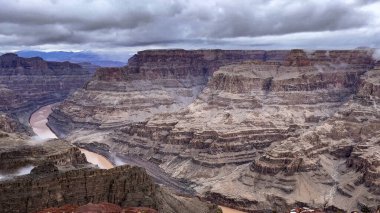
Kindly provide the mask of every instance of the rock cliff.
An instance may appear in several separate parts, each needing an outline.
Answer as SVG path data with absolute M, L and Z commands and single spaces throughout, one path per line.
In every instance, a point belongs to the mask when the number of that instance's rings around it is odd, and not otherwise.
M 84 205 L 90 203 L 98 203 L 107 202 L 119 205 L 122 207 L 137 207 L 142 206 L 156 209 L 160 212 L 174 213 L 179 212 L 198 213 L 211 213 L 216 212 L 217 208 L 215 205 L 205 203 L 195 198 L 182 198 L 172 195 L 167 191 L 156 185 L 152 182 L 150 178 L 142 168 L 127 166 L 122 166 L 107 170 L 87 168 L 65 171 L 55 171 L 39 173 L 33 173 L 29 175 L 17 177 L 11 180 L 0 181 L 0 212 L 33 212 L 40 211 L 47 208 L 65 205 Z M 91 210 L 91 204 L 84 207 L 80 207 L 77 212 L 83 212 L 86 208 Z
M 54 109 L 55 125 L 62 124 L 57 132 L 66 132 L 78 126 L 105 126 L 144 121 L 153 115 L 159 113 L 168 113 L 175 112 L 193 102 L 197 96 L 206 85 L 209 77 L 221 66 L 248 60 L 278 60 L 285 56 L 286 51 L 274 51 L 270 52 L 260 51 L 229 51 L 215 50 L 211 51 L 205 50 L 194 51 L 176 50 L 159 50 L 155 51 L 143 51 L 132 57 L 128 62 L 128 66 L 120 68 L 99 68 L 94 77 L 84 88 L 77 91 L 72 95 L 61 105 Z M 64 116 L 75 113 L 75 117 Z
M 47 161 L 55 163 L 57 165 L 70 168 L 74 166 L 87 163 L 85 156 L 81 153 L 79 149 L 66 141 L 56 139 L 48 141 L 40 139 L 16 132 L 12 133 L 0 131 L 0 173 L 3 178 L 12 177 L 16 171 L 27 167 L 32 168 L 42 163 Z
M 0 113 L 0 131 L 2 131 L 5 133 L 16 133 L 14 132 L 22 133 L 31 134 L 30 130 L 20 123 L 17 119 L 12 117 L 9 115 L 2 113 Z
M 85 205 L 77 208 L 75 212 L 87 212 L 95 208 L 101 208 L 101 202 L 107 202 L 119 205 L 123 207 L 134 207 L 125 210 L 132 212 L 139 209 L 149 210 L 148 206 L 153 208 L 151 212 L 157 212 L 153 209 L 169 213 L 183 212 L 194 213 L 211 213 L 216 212 L 217 206 L 192 197 L 182 197 L 175 195 L 170 191 L 155 184 L 145 170 L 139 167 L 123 166 L 108 170 L 102 170 L 88 163 L 85 156 L 79 149 L 68 142 L 60 139 L 43 139 L 36 137 L 30 137 L 29 132 L 20 130 L 18 121 L 6 116 L 0 116 L 0 212 L 34 212 L 50 208 L 50 212 L 55 210 L 51 208 L 64 205 L 63 211 L 67 208 L 80 205 Z
M 18 57 L 16 54 L 8 53 L 0 56 L 0 111 L 17 114 L 21 121 L 26 124 L 30 112 L 34 110 L 39 106 L 63 100 L 69 93 L 83 86 L 83 85 L 90 77 L 90 73 L 79 65 L 67 62 L 48 62 L 39 57 L 29 58 Z
M 332 206 L 346 210 L 355 210 L 364 206 L 375 209 L 380 200 L 379 189 L 380 166 L 378 157 L 380 152 L 379 138 L 380 132 L 379 105 L 379 64 L 374 61 L 369 50 L 318 51 L 306 52 L 302 50 L 280 51 L 233 51 L 211 50 L 193 51 L 176 50 L 142 51 L 130 59 L 128 67 L 100 69 L 86 87 L 76 92 L 54 109 L 48 124 L 57 132 L 68 134 L 68 138 L 76 143 L 96 147 L 103 143 L 106 150 L 124 156 L 136 156 L 157 164 L 166 172 L 177 178 L 191 180 L 196 191 L 211 200 L 245 210 L 282 210 L 301 203 L 316 207 Z

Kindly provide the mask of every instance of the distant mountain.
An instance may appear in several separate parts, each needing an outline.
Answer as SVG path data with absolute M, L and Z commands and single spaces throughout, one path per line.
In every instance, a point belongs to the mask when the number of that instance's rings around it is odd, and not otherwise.
M 48 61 L 69 61 L 75 63 L 80 63 L 87 62 L 92 64 L 95 65 L 103 67 L 119 67 L 124 66 L 128 63 L 125 62 L 110 60 L 103 56 L 102 55 L 91 52 L 84 51 L 82 52 L 72 52 L 58 51 L 48 52 L 28 50 L 21 50 L 23 51 L 18 51 L 17 54 L 22 57 L 28 58 L 33 57 L 40 57 Z

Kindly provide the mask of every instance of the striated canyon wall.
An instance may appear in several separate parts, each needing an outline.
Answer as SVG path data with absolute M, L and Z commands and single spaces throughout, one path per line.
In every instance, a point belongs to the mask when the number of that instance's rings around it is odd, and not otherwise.
M 56 139 L 49 140 L 47 139 L 42 139 L 35 137 L 30 137 L 30 132 L 27 131 L 24 126 L 20 124 L 17 120 L 2 114 L 0 117 L 0 177 L 7 179 L 13 177 L 15 173 L 19 170 L 27 167 L 32 168 L 37 166 L 47 161 L 52 162 L 56 165 L 69 168 L 74 167 L 78 165 L 87 164 L 87 160 L 80 150 L 67 141 Z
M 205 50 L 194 51 L 176 50 L 163 50 L 151 51 L 141 51 L 128 61 L 128 66 L 120 68 L 102 68 L 98 69 L 93 79 L 86 84 L 85 88 L 79 90 L 66 99 L 64 103 L 54 110 L 55 124 L 59 125 L 59 121 L 63 122 L 58 131 L 68 132 L 76 126 L 101 126 L 113 125 L 144 121 L 153 115 L 159 113 L 168 113 L 175 112 L 193 102 L 206 85 L 209 77 L 221 66 L 248 60 L 278 60 L 284 57 L 286 51 L 275 51 L 271 52 L 259 51 L 231 51 L 215 50 L 211 51 Z M 69 117 L 64 114 L 76 114 L 76 117 Z M 69 119 L 66 123 L 65 119 Z
M 134 156 L 155 163 L 174 177 L 192 181 L 194 189 L 208 199 L 245 210 L 281 210 L 296 205 L 307 205 L 321 208 L 331 206 L 346 210 L 359 209 L 363 206 L 374 209 L 379 201 L 380 149 L 379 140 L 380 130 L 379 107 L 379 64 L 371 56 L 372 50 L 306 51 L 301 50 L 281 51 L 234 51 L 212 50 L 191 51 L 179 50 L 141 51 L 130 59 L 128 67 L 99 69 L 92 80 L 54 109 L 48 123 L 55 131 L 68 136 L 74 143 L 97 147 L 102 144 L 102 149 L 124 156 Z
M 90 203 L 97 203 L 106 202 L 116 204 L 122 207 L 137 207 L 142 206 L 156 209 L 160 212 L 174 213 L 179 212 L 189 212 L 211 213 L 216 212 L 217 208 L 215 205 L 205 203 L 195 198 L 190 198 L 178 197 L 154 184 L 146 173 L 142 168 L 127 166 L 122 166 L 107 170 L 88 168 L 66 171 L 60 171 L 52 164 L 45 164 L 32 170 L 32 174 L 0 182 L 0 212 L 35 212 L 46 208 L 67 205 L 84 205 Z
M 108 170 L 102 170 L 87 162 L 85 155 L 78 148 L 66 141 L 59 139 L 43 139 L 36 137 L 30 137 L 29 132 L 25 130 L 23 126 L 15 120 L 5 115 L 0 115 L 0 211 L 5 213 L 14 212 L 34 212 L 42 210 L 53 212 L 45 208 L 64 206 L 74 206 L 85 205 L 76 211 L 90 211 L 85 209 L 99 209 L 103 206 L 88 203 L 112 203 L 122 207 L 145 207 L 141 209 L 151 208 L 153 212 L 161 212 L 174 213 L 178 212 L 191 213 L 213 213 L 218 210 L 216 205 L 210 204 L 193 197 L 180 197 L 168 190 L 155 184 L 143 168 L 127 166 L 118 167 Z
M 8 53 L 0 56 L 0 111 L 16 114 L 24 124 L 26 124 L 30 113 L 38 107 L 50 103 L 61 101 L 69 94 L 78 88 L 82 87 L 85 82 L 90 78 L 90 73 L 79 65 L 67 62 L 48 62 L 39 57 L 29 58 L 18 57 L 16 54 Z

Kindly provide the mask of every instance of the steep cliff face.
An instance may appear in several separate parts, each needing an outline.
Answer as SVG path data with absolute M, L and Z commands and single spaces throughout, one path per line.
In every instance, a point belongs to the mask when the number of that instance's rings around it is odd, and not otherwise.
M 116 168 L 109 170 L 102 170 L 86 169 L 74 170 L 66 172 L 54 172 L 37 177 L 31 175 L 18 178 L 14 180 L 0 182 L 1 198 L 0 204 L 3 212 L 34 212 L 41 209 L 54 206 L 60 206 L 66 204 L 72 204 L 83 205 L 90 202 L 97 203 L 103 201 L 107 201 L 125 206 L 137 206 L 141 203 L 143 206 L 156 207 L 157 204 L 153 201 L 153 196 L 155 192 L 155 186 L 141 168 L 132 168 L 128 166 L 123 167 Z
M 32 168 L 46 161 L 54 162 L 56 165 L 69 167 L 87 163 L 85 156 L 80 151 L 77 147 L 75 147 L 66 141 L 56 139 L 56 140 L 45 141 L 22 134 L 16 133 L 12 133 L 0 131 L 0 173 L 4 178 L 8 176 L 10 177 L 14 176 L 14 172 L 25 167 L 29 167 Z
M 11 113 L 21 114 L 26 111 L 32 111 L 38 106 L 48 103 L 60 101 L 62 100 L 71 92 L 82 86 L 90 77 L 89 72 L 78 65 L 67 62 L 48 62 L 38 57 L 32 58 L 25 58 L 19 57 L 15 54 L 9 53 L 0 56 L 0 111 Z M 28 116 L 26 114 L 25 118 L 21 119 L 22 121 L 26 120 Z
M 15 132 L 27 134 L 31 134 L 30 130 L 28 129 L 24 126 L 16 119 L 6 114 L 2 113 L 0 113 L 0 131 L 2 131 L 5 133 L 15 133 Z
M 56 130 L 63 131 L 68 131 L 76 126 L 97 126 L 120 125 L 133 122 L 141 122 L 158 113 L 169 113 L 174 112 L 192 103 L 205 86 L 211 74 L 221 66 L 248 60 L 281 60 L 287 51 L 275 51 L 271 52 L 259 51 L 232 51 L 212 50 L 196 51 L 174 50 L 158 50 L 156 51 L 142 51 L 130 59 L 127 66 L 122 68 L 106 68 L 98 69 L 93 79 L 84 88 L 79 90 L 72 95 L 62 104 L 53 109 L 54 113 L 51 119 L 55 119 Z M 76 116 L 69 116 L 76 113 Z
M 195 190 L 204 195 L 220 196 L 219 202 L 248 210 L 276 209 L 281 210 L 299 202 L 321 207 L 333 205 L 344 210 L 353 210 L 364 205 L 373 208 L 380 200 L 378 192 L 379 166 L 378 161 L 380 126 L 378 103 L 379 70 L 369 51 L 358 50 L 348 51 L 323 51 L 307 52 L 300 50 L 286 51 L 231 51 L 151 51 L 141 52 L 131 59 L 129 66 L 119 69 L 101 69 L 84 89 L 77 92 L 55 109 L 48 123 L 57 131 L 69 132 L 77 127 L 85 128 L 70 135 L 70 139 L 77 143 L 88 144 L 105 143 L 108 151 L 127 156 L 137 156 L 158 164 L 168 173 L 175 177 L 187 179 L 196 182 Z M 193 79 L 190 89 L 197 85 L 198 89 L 189 96 L 182 95 L 189 79 Z
M 88 168 L 66 171 L 58 171 L 44 172 L 40 174 L 32 174 L 20 177 L 10 180 L 0 181 L 0 212 L 35 212 L 46 208 L 67 205 L 84 205 L 90 203 L 97 203 L 106 202 L 116 204 L 122 207 L 137 207 L 141 206 L 154 208 L 161 212 L 173 213 L 177 212 L 194 213 L 198 212 L 211 213 L 216 212 L 217 209 L 215 205 L 205 203 L 196 198 L 178 198 L 156 185 L 152 182 L 150 178 L 142 168 L 127 166 L 122 166 L 107 170 Z

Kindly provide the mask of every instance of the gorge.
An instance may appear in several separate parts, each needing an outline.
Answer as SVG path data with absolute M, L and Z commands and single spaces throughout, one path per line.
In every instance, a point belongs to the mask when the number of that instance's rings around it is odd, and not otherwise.
M 213 202 L 247 211 L 283 210 L 302 205 L 323 209 L 338 209 L 349 211 L 365 208 L 376 209 L 379 202 L 379 113 L 377 105 L 379 101 L 379 64 L 372 56 L 373 50 L 331 50 L 305 51 L 296 49 L 275 51 L 189 50 L 152 50 L 139 52 L 129 60 L 128 66 L 120 68 L 100 68 L 89 82 L 54 108 L 49 118 L 49 127 L 75 144 L 100 153 L 105 152 L 115 153 L 118 157 L 139 159 L 155 164 L 176 179 L 187 181 L 190 187 L 203 197 Z
M 34 112 L 31 116 L 30 121 L 30 125 L 33 129 L 36 135 L 42 139 L 54 138 L 58 138 L 57 137 L 50 129 L 46 124 L 47 122 L 47 118 L 51 112 L 51 107 L 53 107 L 53 104 L 52 104 L 40 108 L 40 109 Z M 80 150 L 86 157 L 87 161 L 97 166 L 102 169 L 110 169 L 114 167 L 114 165 L 108 159 L 101 155 L 84 149 L 80 149 Z M 236 210 L 221 206 L 220 208 L 222 209 L 223 213 L 241 213 L 241 211 Z M 127 164 L 123 162 L 122 164 Z
M 138 0 L 0 0 L 0 213 L 380 213 L 380 0 Z
M 70 65 L 61 72 L 39 71 L 49 69 L 50 62 L 33 62 L 38 59 L 21 59 L 14 55 L 6 54 L 1 71 L 3 78 L 13 80 L 2 90 L 3 110 L 1 136 L 0 173 L 11 173 L 20 168 L 30 168 L 31 174 L 23 176 L 7 176 L 0 180 L 0 193 L 12 198 L 0 200 L 0 208 L 13 212 L 22 202 L 20 212 L 30 212 L 67 204 L 84 205 L 90 203 L 110 202 L 123 207 L 143 206 L 163 212 L 218 212 L 216 204 L 247 212 L 263 212 L 268 211 L 289 212 L 296 207 L 309 207 L 326 212 L 366 210 L 376 211 L 380 202 L 380 115 L 378 105 L 380 101 L 380 62 L 375 59 L 373 49 L 307 51 L 298 49 L 265 51 L 261 50 L 177 50 L 149 50 L 139 52 L 130 59 L 127 66 L 118 68 L 99 68 L 92 77 L 84 72 L 80 66 Z M 15 80 L 29 75 L 37 75 L 31 85 L 32 95 L 20 88 L 31 81 Z M 34 63 L 49 65 L 34 68 L 36 72 L 26 71 Z M 28 188 L 29 193 L 20 193 L 18 186 Z M 58 88 L 54 80 L 60 78 L 64 79 Z M 56 85 L 50 92 L 44 90 L 52 84 Z M 26 125 L 29 117 L 32 129 Z M 64 187 L 78 190 L 72 193 Z M 223 207 L 223 212 L 234 211 Z M 32 137 L 33 131 L 41 137 Z M 98 164 L 101 169 L 87 162 Z
M 51 111 L 51 105 L 47 105 L 33 112 L 38 107 L 65 97 L 68 93 L 63 88 L 67 87 L 71 90 L 75 90 L 80 84 L 67 85 L 64 80 L 56 89 L 54 94 L 45 91 L 45 87 L 52 83 L 47 73 L 40 73 L 46 68 L 27 67 L 31 60 L 17 57 L 11 54 L 6 55 L 13 56 L 5 62 L 1 60 L 2 75 L 8 75 L 15 79 L 24 77 L 10 70 L 19 70 L 30 69 L 30 76 L 39 75 L 41 80 L 20 82 L 17 86 L 22 87 L 28 86 L 36 90 L 31 99 L 24 97 L 19 100 L 25 101 L 25 107 L 17 104 L 7 105 L 0 118 L 0 160 L 0 212 L 33 212 L 52 207 L 58 207 L 64 205 L 86 205 L 78 209 L 89 208 L 88 203 L 102 203 L 106 202 L 115 203 L 123 207 L 133 207 L 136 211 L 142 206 L 153 213 L 155 208 L 161 212 L 214 212 L 218 210 L 217 206 L 201 201 L 197 198 L 176 196 L 170 191 L 159 186 L 154 183 L 144 169 L 132 166 L 120 166 L 116 168 L 103 156 L 71 145 L 68 141 L 57 139 L 56 135 L 46 126 L 47 117 Z M 80 73 L 73 73 L 79 83 L 89 77 Z M 24 122 L 27 117 L 37 136 L 33 136 L 32 129 Z M 64 70 L 62 76 L 76 70 L 69 67 Z M 102 168 L 109 168 L 109 170 L 103 170 L 87 162 L 87 159 Z M 14 89 L 16 96 L 25 91 Z M 59 98 L 50 100 L 49 95 L 53 95 Z M 42 61 L 42 64 L 51 63 Z M 1 97 L 5 100 L 10 97 Z M 104 204 L 108 207 L 112 204 Z

